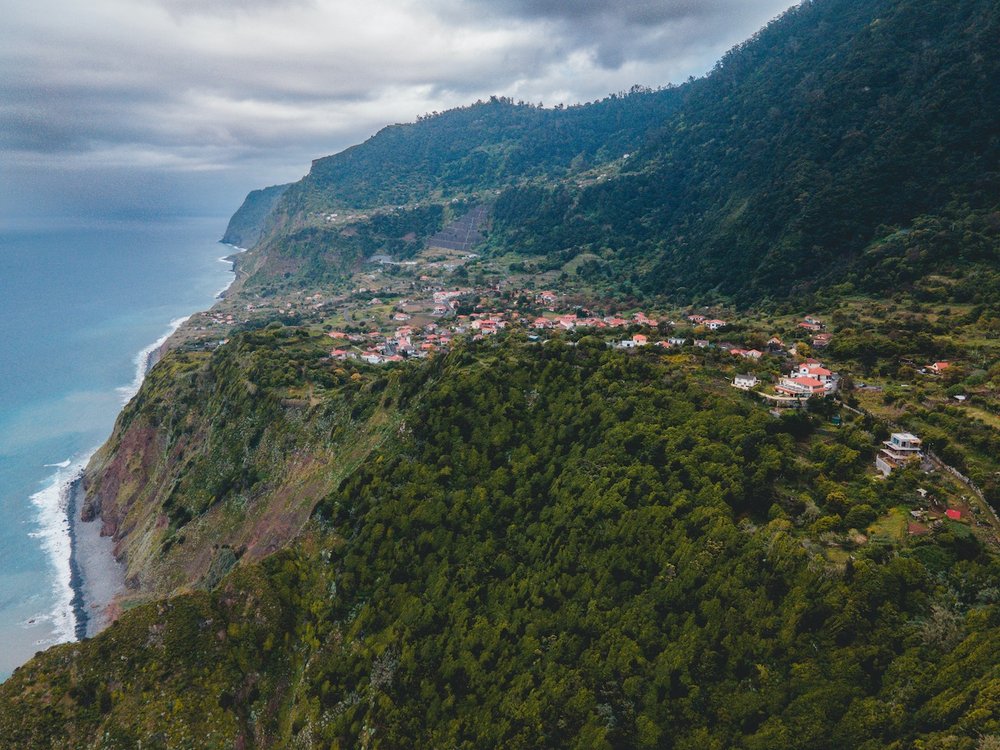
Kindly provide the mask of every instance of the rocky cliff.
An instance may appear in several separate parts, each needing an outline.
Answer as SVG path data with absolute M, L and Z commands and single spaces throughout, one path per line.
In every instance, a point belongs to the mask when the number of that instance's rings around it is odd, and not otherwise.
M 127 600 L 144 600 L 193 587 L 211 587 L 239 560 L 256 560 L 282 547 L 299 532 L 317 502 L 376 444 L 391 422 L 389 411 L 377 409 L 377 399 L 341 368 L 339 374 L 323 361 L 329 338 L 276 327 L 239 335 L 213 353 L 171 351 L 153 368 L 135 399 L 124 409 L 109 440 L 94 457 L 85 474 L 84 520 L 100 520 L 103 533 L 114 538 L 116 553 L 126 565 Z

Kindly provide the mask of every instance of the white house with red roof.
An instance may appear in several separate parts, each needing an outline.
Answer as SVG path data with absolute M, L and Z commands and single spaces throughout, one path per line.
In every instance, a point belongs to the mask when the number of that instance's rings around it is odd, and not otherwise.
M 814 378 L 802 376 L 795 377 L 782 377 L 775 389 L 780 393 L 791 396 L 808 398 L 817 395 L 821 395 L 825 393 L 825 385 L 820 381 Z
M 703 325 L 707 327 L 709 330 L 714 331 L 726 326 L 727 325 L 727 321 L 719 319 L 708 319 L 703 321 Z

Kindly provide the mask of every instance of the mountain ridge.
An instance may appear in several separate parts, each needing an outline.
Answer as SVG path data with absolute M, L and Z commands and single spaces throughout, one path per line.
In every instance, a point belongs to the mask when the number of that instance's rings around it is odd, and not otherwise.
M 128 611 L 98 638 L 46 650 L 0 686 L 0 747 L 599 747 L 990 750 L 1000 745 L 1000 593 L 996 542 L 949 475 L 908 466 L 879 479 L 871 466 L 890 425 L 872 413 L 920 420 L 927 443 L 976 476 L 996 477 L 996 366 L 988 336 L 1000 319 L 995 122 L 999 49 L 987 44 L 1000 18 L 995 2 L 815 0 L 798 6 L 726 56 L 708 78 L 660 91 L 638 89 L 570 110 L 546 110 L 497 99 L 383 131 L 343 154 L 318 160 L 301 182 L 252 194 L 227 237 L 257 237 L 218 328 L 195 329 L 156 365 L 88 470 L 88 507 L 115 532 L 133 586 Z M 842 394 L 776 412 L 728 383 L 735 369 L 778 377 L 823 348 L 846 364 Z M 392 316 L 394 336 L 417 334 L 407 303 L 422 283 L 442 296 L 437 316 L 473 314 L 466 335 L 422 362 L 374 349 L 376 318 Z M 456 216 L 488 205 L 490 218 L 472 264 L 434 253 L 385 300 L 381 285 Z M 561 300 L 575 311 L 557 318 L 532 283 L 508 290 L 500 266 L 577 286 Z M 801 335 L 802 305 L 825 293 L 846 302 L 832 314 L 833 341 Z M 658 321 L 624 310 L 640 299 L 683 298 L 686 313 Z M 711 320 L 723 333 L 700 326 L 719 300 L 763 309 L 758 320 Z M 511 315 L 494 322 L 476 298 L 487 289 L 507 302 Z M 615 302 L 616 329 L 599 329 L 596 297 Z M 942 354 L 968 359 L 917 376 L 922 360 Z M 270 321 L 234 313 L 275 300 Z M 794 354 L 768 346 L 775 331 L 795 340 Z M 336 295 L 356 305 L 343 315 L 326 305 Z M 848 94 L 866 86 L 875 92 L 851 108 Z M 365 359 L 350 356 L 342 341 L 365 347 Z M 850 298 L 866 288 L 893 299 Z

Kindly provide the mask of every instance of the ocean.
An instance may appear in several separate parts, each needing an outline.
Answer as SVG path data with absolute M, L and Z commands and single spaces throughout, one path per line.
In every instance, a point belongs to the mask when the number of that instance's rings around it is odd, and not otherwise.
M 208 308 L 233 278 L 231 264 L 221 259 L 234 250 L 217 242 L 225 230 L 226 219 L 200 217 L 136 222 L 48 222 L 0 227 L 0 645 L 0 682 L 37 651 L 56 643 L 73 640 L 76 627 L 69 577 L 69 530 L 65 507 L 69 483 L 77 476 L 92 453 L 109 435 L 118 413 L 140 386 L 147 356 L 191 313 Z

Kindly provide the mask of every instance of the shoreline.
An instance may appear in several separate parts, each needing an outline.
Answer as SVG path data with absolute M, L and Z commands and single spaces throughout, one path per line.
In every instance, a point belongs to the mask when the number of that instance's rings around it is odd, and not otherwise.
M 114 537 L 101 535 L 103 523 L 100 514 L 89 521 L 83 521 L 81 512 L 86 495 L 85 481 L 86 469 L 96 450 L 90 453 L 68 484 L 65 508 L 69 543 L 69 586 L 72 594 L 68 610 L 74 621 L 73 630 L 76 641 L 95 636 L 111 624 L 120 613 L 119 596 L 125 592 L 125 565 L 116 557 Z M 136 370 L 132 383 L 117 389 L 122 398 L 123 409 L 138 392 L 146 376 L 166 352 L 174 336 L 193 315 L 193 313 L 171 320 L 164 335 L 138 352 L 135 358 Z M 232 279 L 212 297 L 213 304 L 222 299 L 237 279 L 237 257 L 247 250 L 229 244 L 236 251 L 219 260 L 231 264 Z
M 87 522 L 83 521 L 80 513 L 84 493 L 82 473 L 70 485 L 67 510 L 70 517 L 69 530 L 71 544 L 70 561 L 70 584 L 73 594 L 71 605 L 75 620 L 75 632 L 76 640 L 92 637 L 108 626 L 116 617 L 116 596 L 125 589 L 125 566 L 115 558 L 113 538 L 101 536 L 101 524 L 97 519 Z

